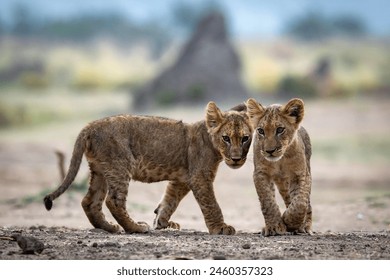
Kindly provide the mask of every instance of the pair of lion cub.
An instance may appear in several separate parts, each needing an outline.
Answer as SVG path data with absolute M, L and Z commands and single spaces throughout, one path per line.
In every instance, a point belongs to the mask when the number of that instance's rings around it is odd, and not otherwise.
M 190 124 L 159 117 L 124 115 L 109 117 L 89 123 L 80 133 L 75 143 L 68 173 L 58 189 L 43 199 L 47 210 L 52 208 L 52 201 L 66 191 L 76 177 L 84 153 L 89 164 L 90 172 L 90 186 L 86 195 L 82 201 L 82 206 L 89 220 L 94 227 L 113 233 L 120 231 L 120 227 L 107 221 L 102 211 L 103 200 L 113 216 L 126 233 L 142 233 L 151 230 L 146 223 L 132 221 L 126 209 L 126 201 L 128 193 L 128 185 L 131 179 L 149 183 L 166 180 L 169 182 L 164 195 L 155 212 L 154 228 L 161 229 L 169 227 L 179 229 L 180 225 L 169 220 L 183 198 L 192 191 L 200 207 L 210 234 L 234 234 L 236 229 L 226 224 L 214 194 L 213 184 L 219 164 L 223 159 L 230 168 L 239 168 L 245 163 L 252 139 L 253 130 L 256 130 L 254 145 L 254 162 L 255 168 L 253 176 L 265 221 L 263 235 L 281 235 L 290 232 L 311 233 L 312 215 L 310 201 L 311 181 L 310 166 L 311 146 L 309 137 L 306 131 L 300 124 L 304 115 L 304 105 L 301 99 L 292 99 L 285 105 L 273 105 L 265 108 L 251 97 L 245 104 L 222 113 L 214 102 L 208 102 L 205 120 Z M 286 206 L 286 210 L 282 216 L 275 200 L 274 183 L 277 186 Z

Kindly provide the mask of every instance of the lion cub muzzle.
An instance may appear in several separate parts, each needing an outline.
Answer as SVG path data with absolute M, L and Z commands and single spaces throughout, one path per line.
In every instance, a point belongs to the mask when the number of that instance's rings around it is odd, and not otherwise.
M 282 149 L 280 148 L 267 148 L 267 149 L 262 151 L 262 154 L 266 160 L 273 162 L 275 162 L 279 160 L 283 157 Z
M 235 169 L 239 168 L 246 163 L 248 148 L 244 147 L 246 146 L 250 146 L 250 141 L 248 140 L 245 141 L 249 142 L 245 146 L 243 145 L 242 144 L 235 148 L 232 148 L 230 151 L 230 158 L 229 156 L 224 159 L 226 164 L 231 168 Z
M 231 168 L 236 169 L 240 168 L 246 161 L 246 156 L 245 158 L 239 157 L 233 157 L 229 159 L 225 159 L 225 163 Z

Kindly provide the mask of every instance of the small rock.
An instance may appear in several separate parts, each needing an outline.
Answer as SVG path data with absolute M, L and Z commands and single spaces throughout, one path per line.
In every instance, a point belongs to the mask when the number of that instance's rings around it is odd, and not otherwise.
M 174 260 L 190 260 L 192 259 L 187 257 L 181 256 L 176 256 L 178 257 L 173 257 Z
M 92 247 L 96 247 L 94 248 L 98 247 L 98 245 L 95 241 L 92 245 Z
M 92 233 L 104 234 L 108 234 L 107 233 L 105 230 L 97 228 L 93 228 L 93 229 L 88 230 Z
M 359 212 L 356 216 L 357 219 L 359 220 L 363 220 L 364 218 L 364 214 L 360 213 Z
M 22 250 L 24 255 L 25 254 L 33 254 L 37 253 L 39 254 L 43 251 L 44 247 L 44 243 L 34 237 L 28 236 L 23 236 L 19 234 L 16 234 L 12 236 L 16 241 L 19 246 Z
M 103 243 L 102 246 L 105 247 L 121 247 L 119 243 L 117 242 L 111 242 L 110 241 Z
M 242 245 L 242 248 L 245 249 L 250 249 L 251 248 L 251 244 L 247 243 L 246 243 Z
M 217 260 L 226 260 L 226 256 L 222 255 L 216 255 L 212 257 L 214 258 L 212 259 Z

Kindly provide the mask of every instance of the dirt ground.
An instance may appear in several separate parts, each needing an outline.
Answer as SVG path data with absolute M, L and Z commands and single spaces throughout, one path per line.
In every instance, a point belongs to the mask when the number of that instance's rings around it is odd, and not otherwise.
M 174 231 L 166 230 L 153 232 L 146 234 L 108 234 L 103 231 L 95 229 L 73 229 L 65 227 L 20 227 L 2 228 L 0 232 L 7 235 L 21 233 L 27 236 L 34 236 L 45 244 L 45 248 L 41 254 L 22 254 L 20 249 L 14 241 L 4 241 L 0 243 L 1 259 L 39 259 L 43 260 L 58 259 L 67 260 L 72 259 L 128 259 L 137 260 L 160 259 L 172 259 L 176 260 L 187 259 L 221 259 L 245 260 L 254 259 L 360 259 L 369 260 L 390 259 L 390 240 L 388 232 L 379 232 L 317 233 L 312 236 L 300 235 L 289 236 L 265 237 L 255 233 L 239 233 L 233 236 L 214 236 L 204 232 L 190 230 Z
M 388 139 L 390 134 L 386 122 L 390 117 L 390 101 L 365 100 L 361 101 L 348 100 L 336 104 L 332 102 L 308 102 L 304 125 L 311 135 L 314 149 L 312 161 L 313 183 L 312 196 L 314 236 L 298 235 L 271 237 L 264 237 L 259 234 L 264 222 L 252 181 L 253 160 L 249 160 L 241 169 L 233 170 L 221 164 L 215 183 L 216 196 L 225 218 L 225 222 L 234 226 L 238 233 L 234 236 L 209 236 L 199 208 L 191 193 L 182 202 L 171 219 L 181 224 L 182 230 L 153 231 L 147 234 L 109 234 L 92 228 L 83 212 L 80 204 L 84 191 L 69 191 L 55 201 L 53 209 L 47 213 L 41 201 L 43 195 L 55 188 L 59 182 L 59 174 L 54 150 L 59 149 L 70 155 L 75 137 L 85 122 L 68 122 L 20 130 L 2 131 L 0 135 L 0 259 L 390 259 L 390 175 L 388 171 L 389 159 L 389 149 L 380 139 Z M 129 189 L 128 210 L 134 219 L 152 224 L 154 216 L 153 212 L 163 194 L 166 183 L 145 184 L 131 181 Z M 15 234 L 36 238 L 45 244 L 41 254 L 23 254 L 17 243 L 6 238 Z M 188 121 L 193 121 L 201 118 L 204 112 L 195 110 L 183 116 L 183 111 L 172 110 L 164 115 Z M 79 184 L 87 175 L 85 161 L 76 180 Z M 107 219 L 114 221 L 105 208 Z

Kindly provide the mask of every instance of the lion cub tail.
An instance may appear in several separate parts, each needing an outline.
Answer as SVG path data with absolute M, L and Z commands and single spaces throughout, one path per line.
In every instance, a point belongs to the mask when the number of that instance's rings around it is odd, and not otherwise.
M 50 211 L 53 205 L 53 201 L 65 192 L 69 187 L 74 180 L 77 174 L 81 164 L 83 155 L 86 148 L 86 137 L 85 132 L 81 132 L 78 137 L 75 143 L 73 152 L 69 168 L 67 173 L 61 185 L 53 192 L 45 196 L 43 200 L 46 209 Z

